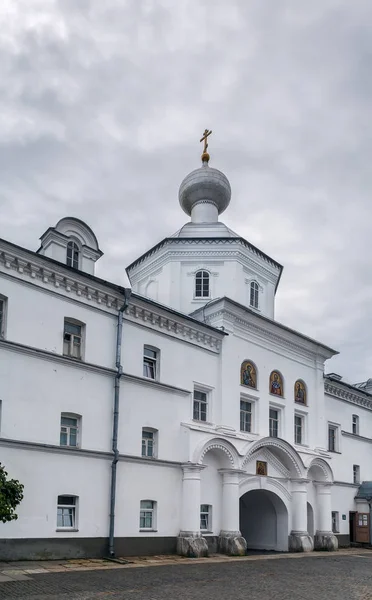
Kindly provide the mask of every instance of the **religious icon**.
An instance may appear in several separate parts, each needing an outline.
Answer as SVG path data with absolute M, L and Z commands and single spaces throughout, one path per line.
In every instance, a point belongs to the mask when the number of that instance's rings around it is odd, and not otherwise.
M 275 395 L 282 396 L 283 396 L 283 384 L 281 375 L 276 371 L 273 371 L 270 376 L 270 393 Z
M 256 461 L 256 474 L 259 475 L 263 476 L 267 476 L 267 462 L 261 461 Z
M 257 375 L 255 366 L 250 361 L 244 361 L 241 366 L 241 384 L 255 389 L 257 388 Z
M 294 389 L 295 402 L 301 404 L 306 405 L 306 390 L 305 385 L 301 380 L 297 380 L 295 384 Z

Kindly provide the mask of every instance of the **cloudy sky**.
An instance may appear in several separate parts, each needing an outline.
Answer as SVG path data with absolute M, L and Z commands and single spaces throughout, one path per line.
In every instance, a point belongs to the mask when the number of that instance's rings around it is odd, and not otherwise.
M 328 369 L 341 373 L 352 383 L 372 376 L 372 109 L 372 2 L 368 0 L 44 0 L 0 0 L 0 236 L 36 251 L 40 234 L 63 216 L 72 215 L 85 220 L 95 231 L 105 255 L 99 262 L 98 276 L 125 284 L 125 266 L 148 248 L 183 225 L 187 218 L 178 206 L 178 188 L 183 176 L 199 164 L 201 132 L 207 127 L 214 130 L 210 143 L 211 165 L 224 171 L 232 183 L 232 203 L 222 218 L 225 223 L 285 266 L 277 298 L 276 319 L 340 350 L 341 355 L 329 363 Z

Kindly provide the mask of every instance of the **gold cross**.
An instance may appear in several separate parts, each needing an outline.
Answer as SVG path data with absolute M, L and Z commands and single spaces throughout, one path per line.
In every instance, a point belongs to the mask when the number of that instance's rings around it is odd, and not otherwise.
M 205 129 L 203 136 L 200 140 L 200 142 L 203 142 L 204 140 L 204 147 L 203 152 L 204 154 L 207 153 L 208 144 L 207 141 L 208 136 L 212 133 L 212 130 Z

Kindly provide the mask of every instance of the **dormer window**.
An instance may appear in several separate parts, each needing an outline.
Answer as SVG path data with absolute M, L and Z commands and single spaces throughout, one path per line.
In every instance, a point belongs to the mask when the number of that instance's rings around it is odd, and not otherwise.
M 250 285 L 250 306 L 256 309 L 258 309 L 259 301 L 258 303 L 259 293 L 259 286 L 257 282 L 256 281 L 252 281 Z
M 72 241 L 69 241 L 67 245 L 67 253 L 66 262 L 67 266 L 74 267 L 72 268 L 78 269 L 79 267 L 79 248 L 76 242 Z
M 210 295 L 210 275 L 208 271 L 201 270 L 196 273 L 195 278 L 195 298 L 208 298 Z

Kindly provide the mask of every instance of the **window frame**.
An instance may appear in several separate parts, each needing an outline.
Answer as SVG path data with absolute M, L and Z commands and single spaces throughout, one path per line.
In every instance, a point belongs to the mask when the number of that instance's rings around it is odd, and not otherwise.
M 153 458 L 151 459 L 157 458 L 158 442 L 158 430 L 150 427 L 142 427 L 141 444 L 141 457 L 146 458 Z M 144 440 L 147 440 L 151 438 L 144 438 L 144 433 L 152 435 L 152 453 L 151 455 L 143 453 L 144 447 Z M 149 448 L 148 447 L 149 443 L 145 443 L 145 447 Z
M 209 423 L 209 414 L 210 408 L 209 403 L 210 395 L 209 391 L 198 386 L 194 386 L 193 392 L 192 411 L 192 420 L 199 423 Z M 195 418 L 195 404 L 197 403 L 201 404 L 201 403 L 205 404 L 205 419 L 199 418 Z M 204 394 L 205 396 L 205 401 L 195 398 L 195 393 Z M 200 417 L 201 411 L 199 406 L 198 412 Z
M 65 317 L 63 327 L 63 356 L 74 359 L 80 361 L 84 361 L 85 339 L 86 325 L 82 322 L 73 318 Z M 70 332 L 66 330 L 66 325 L 72 325 L 70 326 L 80 327 L 80 334 Z M 79 356 L 74 356 L 73 351 L 75 346 L 79 348 Z M 67 335 L 71 336 L 71 340 L 66 340 L 65 337 Z M 75 340 L 80 339 L 80 343 L 75 345 Z M 67 343 L 68 352 L 65 352 Z
M 295 411 L 294 415 L 294 444 L 297 445 L 303 446 L 305 442 L 305 416 Z M 298 425 L 296 425 L 296 419 L 300 419 L 300 441 L 297 441 L 297 437 L 296 437 Z
M 353 484 L 358 485 L 360 485 L 361 481 L 360 474 L 360 465 L 353 464 Z
M 269 405 L 269 433 L 269 437 L 278 438 L 282 437 L 281 436 L 281 419 L 282 421 L 281 414 L 282 412 L 280 408 L 274 405 Z M 271 422 L 273 418 L 270 415 L 270 411 L 275 411 L 277 414 L 277 435 L 275 436 L 271 434 L 272 429 L 271 426 Z
M 149 499 L 141 499 L 140 502 L 140 508 L 139 527 L 139 531 L 156 531 L 156 524 L 157 502 Z M 151 526 L 147 527 L 141 525 L 141 519 L 144 518 L 146 524 L 146 513 L 151 515 Z M 152 507 L 142 507 L 142 503 L 147 502 L 152 502 Z M 143 512 L 144 516 L 141 516 Z
M 352 416 L 352 434 L 355 435 L 359 436 L 359 426 L 360 420 L 358 415 L 354 414 Z
M 335 533 L 339 533 L 340 529 L 339 528 L 339 511 L 333 511 L 331 512 L 332 524 L 332 532 Z
M 241 396 L 240 399 L 240 419 L 239 424 L 240 428 L 240 432 L 245 433 L 252 433 L 254 430 L 254 402 L 250 399 Z M 249 424 L 249 429 L 242 428 L 243 420 L 242 422 L 242 417 L 243 413 L 245 415 L 250 415 Z M 247 404 L 251 407 L 249 411 L 243 409 L 242 407 L 242 403 Z
M 194 300 L 203 300 L 211 298 L 211 274 L 209 270 L 202 268 L 204 269 L 199 269 L 195 272 L 194 281 Z M 207 286 L 208 290 L 208 294 L 204 294 L 204 283 L 205 279 L 208 282 Z M 200 285 L 200 294 L 198 294 L 197 286 Z M 200 284 L 198 284 L 198 277 L 200 280 Z
M 340 427 L 337 423 L 328 422 L 328 427 L 327 431 L 328 439 L 328 452 L 340 453 L 340 444 L 339 433 Z M 334 431 L 334 449 L 330 449 L 330 430 Z
M 57 496 L 57 524 L 56 531 L 78 531 L 78 503 L 79 497 L 73 494 L 62 494 Z M 66 526 L 58 524 L 59 510 L 71 510 L 72 522 L 72 526 Z M 75 502 L 68 504 L 62 503 L 59 498 L 73 498 Z M 62 520 L 63 518 L 63 512 L 62 514 Z
M 259 283 L 255 280 L 250 281 L 249 292 L 249 307 L 254 309 L 255 310 L 259 310 L 259 297 L 260 287 Z M 252 304 L 252 295 L 253 297 L 254 302 Z
M 7 314 L 8 300 L 9 299 L 5 296 L 0 294 L 0 339 L 6 339 Z
M 208 504 L 201 504 L 200 507 L 200 531 L 206 533 L 211 533 L 213 532 L 212 511 L 212 505 Z M 206 521 L 207 527 L 202 527 L 202 520 L 203 516 L 206 516 Z M 202 510 L 203 507 L 207 507 L 207 510 Z
M 143 370 L 142 374 L 144 378 L 154 381 L 159 381 L 160 363 L 160 350 L 152 345 L 144 344 L 143 349 Z M 145 363 L 146 367 L 153 368 L 154 373 L 153 377 L 149 375 L 145 374 Z M 156 355 L 154 357 L 146 356 L 146 351 L 152 352 Z
M 62 412 L 60 416 L 60 446 L 64 448 L 81 448 L 81 415 L 76 414 L 74 413 Z M 66 425 L 62 425 L 62 419 L 76 419 L 76 445 L 69 443 L 71 438 L 71 433 L 70 429 L 74 426 Z M 67 434 L 67 443 L 62 445 L 61 438 L 62 434 Z M 70 431 L 62 432 L 62 426 Z
M 78 242 L 74 239 L 69 239 L 66 248 L 66 265 L 75 269 L 79 270 L 80 266 L 81 254 L 81 248 Z M 69 248 L 72 246 L 72 249 Z M 71 256 L 68 255 L 71 254 Z

